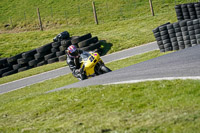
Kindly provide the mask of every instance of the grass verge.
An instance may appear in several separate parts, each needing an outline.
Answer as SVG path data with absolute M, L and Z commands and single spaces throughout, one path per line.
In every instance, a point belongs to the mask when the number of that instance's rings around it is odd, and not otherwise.
M 13 132 L 95 132 L 174 132 L 198 132 L 200 129 L 200 108 L 199 104 L 200 102 L 199 93 L 200 81 L 194 80 L 185 80 L 163 81 L 147 82 L 132 84 L 101 86 L 96 86 L 66 90 L 48 94 L 43 94 L 48 90 L 50 90 L 60 86 L 74 82 L 70 75 L 55 79 L 27 87 L 20 90 L 5 94 L 0 96 L 0 131 L 6 133 Z

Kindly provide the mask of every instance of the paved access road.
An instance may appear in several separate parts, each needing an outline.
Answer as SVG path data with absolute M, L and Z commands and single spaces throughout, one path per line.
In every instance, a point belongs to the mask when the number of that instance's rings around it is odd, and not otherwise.
M 55 70 L 43 73 L 29 77 L 18 80 L 4 84 L 0 85 L 0 94 L 6 93 L 11 91 L 25 87 L 33 84 L 41 82 L 46 80 L 51 79 L 64 75 L 68 74 L 71 72 L 69 68 L 70 67 L 64 67 Z M 132 48 L 118 52 L 108 55 L 107 55 L 103 57 L 102 58 L 105 63 L 121 59 L 125 58 L 139 54 L 147 52 L 158 49 L 157 43 L 156 42 L 152 42 L 144 45 Z
M 49 92 L 78 87 L 84 87 L 92 85 L 112 84 L 124 82 L 143 80 L 162 78 L 170 78 L 170 79 L 178 77 L 180 78 L 183 77 L 196 77 L 196 79 L 200 79 L 200 45 L 199 45 L 197 46 L 196 46 L 175 52 L 156 58 L 140 63 L 124 68 L 105 74 L 89 79 L 82 81 L 50 91 Z

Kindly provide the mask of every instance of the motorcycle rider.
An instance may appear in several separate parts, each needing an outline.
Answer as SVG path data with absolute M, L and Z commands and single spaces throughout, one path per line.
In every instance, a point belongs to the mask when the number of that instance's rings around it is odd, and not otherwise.
M 72 72 L 73 76 L 79 79 L 79 80 L 83 80 L 86 79 L 86 75 L 84 73 L 82 69 L 81 71 L 80 65 L 81 65 L 79 61 L 80 55 L 83 51 L 77 49 L 75 45 L 72 45 L 68 47 L 67 52 L 67 61 L 66 61 L 69 67 Z

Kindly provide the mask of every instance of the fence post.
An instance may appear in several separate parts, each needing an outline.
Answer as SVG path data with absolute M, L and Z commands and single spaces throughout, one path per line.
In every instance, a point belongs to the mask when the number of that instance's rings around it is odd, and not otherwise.
M 42 23 L 40 15 L 39 8 L 37 8 L 38 19 L 39 19 L 40 30 L 43 31 Z
M 93 8 L 94 20 L 95 18 L 95 22 L 98 26 L 98 21 L 96 12 L 95 3 L 93 0 L 92 4 Z
M 66 9 L 64 13 L 65 15 L 66 23 L 68 24 L 67 18 L 67 14 Z
M 154 16 L 154 12 L 152 2 L 152 0 L 149 0 L 149 2 L 151 10 L 152 16 Z
M 26 22 L 26 12 L 24 10 L 24 19 Z
M 67 20 L 67 14 L 65 9 L 64 15 L 65 13 L 65 17 Z
M 124 19 L 123 13 L 123 9 L 121 7 L 120 10 L 120 14 L 123 19 Z
M 53 19 L 53 10 L 51 6 L 51 16 Z
M 10 24 L 13 29 L 13 27 L 12 16 L 11 18 L 10 16 Z
M 78 13 L 80 16 L 80 6 L 78 4 Z

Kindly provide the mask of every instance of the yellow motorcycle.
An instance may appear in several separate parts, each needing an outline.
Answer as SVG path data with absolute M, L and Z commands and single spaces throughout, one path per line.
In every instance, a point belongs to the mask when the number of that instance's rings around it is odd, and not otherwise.
M 89 52 L 83 51 L 85 52 L 81 53 L 80 58 L 81 56 L 80 60 L 81 64 L 81 71 L 85 74 L 87 78 L 94 77 L 94 76 L 110 72 L 112 71 L 107 67 L 104 64 L 104 63 L 100 57 L 100 55 L 96 52 Z

